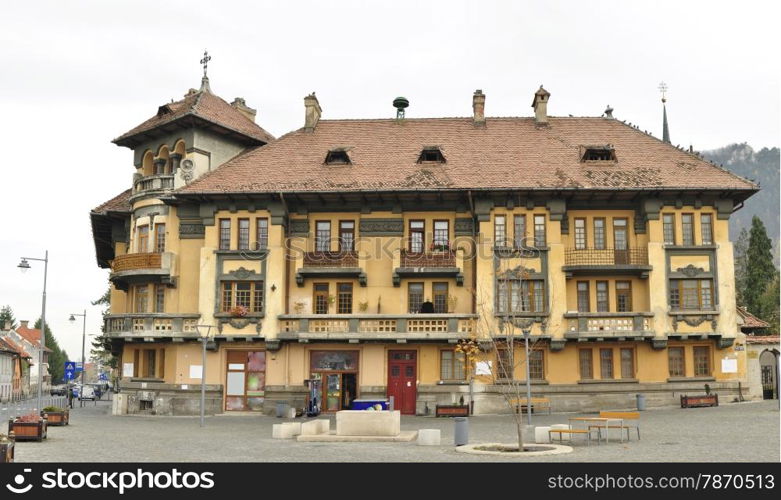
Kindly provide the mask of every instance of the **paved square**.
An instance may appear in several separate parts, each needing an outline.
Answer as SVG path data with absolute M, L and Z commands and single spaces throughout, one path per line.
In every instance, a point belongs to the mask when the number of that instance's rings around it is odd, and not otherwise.
M 441 429 L 441 446 L 418 446 L 414 443 L 310 443 L 272 439 L 272 424 L 291 420 L 255 415 L 224 415 L 207 418 L 205 429 L 199 427 L 197 417 L 111 416 L 109 402 L 101 402 L 96 405 L 73 409 L 69 427 L 50 427 L 48 441 L 17 443 L 16 462 L 99 462 L 103 461 L 146 462 L 273 461 L 277 462 L 336 461 L 356 462 L 501 461 L 503 457 L 465 455 L 455 452 L 453 444 L 454 424 L 450 418 L 402 417 L 402 430 Z M 513 461 L 580 462 L 598 461 L 703 462 L 732 462 L 779 461 L 779 410 L 776 400 L 723 405 L 716 408 L 679 409 L 675 408 L 649 410 L 641 413 L 641 441 L 620 442 L 588 446 L 581 440 L 575 441 L 573 454 L 509 459 Z M 514 424 L 511 415 L 470 417 L 469 442 L 513 442 Z M 534 425 L 566 423 L 573 414 L 533 415 Z M 533 439 L 533 431 L 527 431 L 527 441 Z

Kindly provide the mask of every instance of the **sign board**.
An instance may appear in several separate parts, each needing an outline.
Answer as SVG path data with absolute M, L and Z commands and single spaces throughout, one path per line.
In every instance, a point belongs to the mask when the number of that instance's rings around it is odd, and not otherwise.
M 69 361 L 64 362 L 64 377 L 66 381 L 72 381 L 75 377 L 75 362 Z
M 123 377 L 133 377 L 134 373 L 134 363 L 123 363 L 123 367 L 122 374 Z
M 80 372 L 83 371 L 83 363 L 81 362 L 76 362 L 75 365 L 75 370 L 76 372 Z
M 737 363 L 737 359 L 728 358 L 724 358 L 722 361 L 722 365 L 721 369 L 722 373 L 737 373 L 738 369 Z
M 475 364 L 475 375 L 492 375 L 492 361 L 480 361 Z
M 201 378 L 202 370 L 202 365 L 190 365 L 189 370 L 189 377 L 195 379 L 199 379 Z

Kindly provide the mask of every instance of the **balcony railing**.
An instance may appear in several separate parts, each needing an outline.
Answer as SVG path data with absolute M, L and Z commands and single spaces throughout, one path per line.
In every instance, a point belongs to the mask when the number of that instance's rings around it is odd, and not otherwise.
M 564 336 L 571 337 L 637 337 L 652 336 L 654 331 L 653 324 L 653 315 L 649 312 L 627 312 L 625 313 L 567 313 L 563 316 L 567 319 L 567 330 Z
M 303 267 L 325 267 L 348 268 L 355 268 L 359 266 L 357 252 L 353 251 L 318 251 L 314 252 L 308 252 L 304 254 Z
M 145 269 L 161 269 L 162 255 L 161 253 L 134 253 L 116 256 L 112 263 L 112 270 L 114 273 L 118 272 Z
M 200 316 L 198 313 L 188 314 L 144 313 L 134 313 L 130 314 L 110 314 L 105 317 L 104 332 L 111 337 L 197 337 L 198 333 L 195 327 Z
M 456 252 L 451 250 L 428 252 L 411 252 L 406 250 L 402 250 L 400 267 L 409 268 L 427 267 L 430 268 L 449 268 L 456 267 Z
M 401 315 L 281 315 L 280 338 L 335 338 L 374 339 L 379 338 L 390 339 L 407 338 L 412 340 L 437 339 L 457 339 L 467 337 L 475 331 L 475 316 L 470 314 L 405 314 Z
M 648 253 L 646 248 L 638 248 L 619 249 L 612 248 L 598 249 L 579 249 L 571 248 L 565 249 L 565 265 L 570 266 L 605 266 L 628 265 L 648 265 Z
M 138 194 L 150 191 L 154 191 L 170 189 L 174 189 L 174 175 L 168 174 L 160 174 L 156 175 L 147 176 L 137 179 L 134 183 L 133 194 Z

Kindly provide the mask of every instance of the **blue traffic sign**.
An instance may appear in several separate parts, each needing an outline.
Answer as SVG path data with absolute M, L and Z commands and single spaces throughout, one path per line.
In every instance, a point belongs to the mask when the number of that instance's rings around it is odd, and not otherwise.
M 66 361 L 65 363 L 64 372 L 64 378 L 69 381 L 74 379 L 76 369 L 76 365 L 74 362 L 70 361 Z
M 103 381 L 108 381 L 108 373 L 105 372 L 101 372 L 99 376 L 99 379 Z
M 81 362 L 75 362 L 75 372 L 79 372 L 83 371 L 83 363 Z

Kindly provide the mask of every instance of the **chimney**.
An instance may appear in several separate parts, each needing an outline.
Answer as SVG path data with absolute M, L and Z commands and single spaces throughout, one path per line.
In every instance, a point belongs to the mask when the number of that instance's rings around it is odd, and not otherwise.
M 6 330 L 11 330 L 12 324 L 12 322 L 7 320 L 4 322 L 3 329 Z
M 20 327 L 22 328 L 26 328 L 27 330 L 28 326 L 29 320 L 20 320 Z
M 532 106 L 535 111 L 535 122 L 539 125 L 548 125 L 547 104 L 549 99 L 550 93 L 544 89 L 541 85 L 538 91 L 534 94 L 534 98 Z
M 485 95 L 483 94 L 481 89 L 477 89 L 473 95 L 473 118 L 475 126 L 485 126 Z
M 245 99 L 240 97 L 236 97 L 232 103 L 231 101 L 231 106 L 238 110 L 239 112 L 250 120 L 254 122 L 256 117 L 257 111 L 256 109 L 251 108 L 246 105 Z
M 314 92 L 313 93 L 305 97 L 305 131 L 309 132 L 313 132 L 320 118 L 322 111 Z

